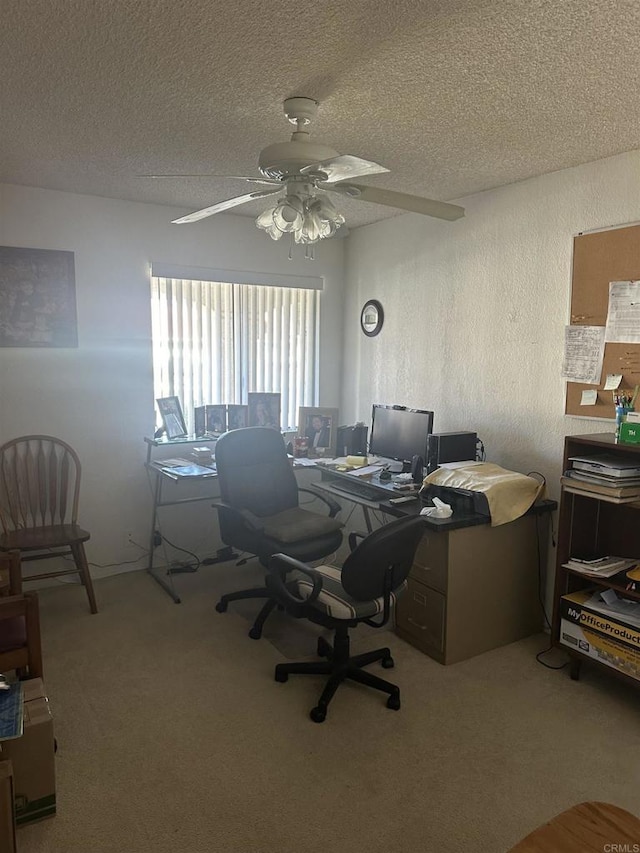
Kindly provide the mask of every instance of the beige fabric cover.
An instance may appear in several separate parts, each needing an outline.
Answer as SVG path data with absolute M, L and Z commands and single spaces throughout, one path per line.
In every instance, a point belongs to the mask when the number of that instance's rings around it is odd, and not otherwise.
M 454 488 L 459 488 L 485 493 L 491 514 L 491 526 L 497 526 L 515 520 L 526 512 L 543 492 L 544 484 L 532 477 L 505 469 L 493 463 L 478 462 L 452 469 L 440 468 L 428 475 L 424 480 L 425 485 L 430 484 Z

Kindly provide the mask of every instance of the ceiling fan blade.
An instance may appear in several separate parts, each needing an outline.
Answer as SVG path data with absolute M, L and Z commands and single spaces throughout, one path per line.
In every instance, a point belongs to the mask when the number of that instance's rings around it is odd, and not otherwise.
M 304 174 L 319 171 L 327 175 L 326 181 L 336 182 L 363 176 L 389 172 L 389 169 L 374 162 L 350 155 L 341 155 L 302 168 L 299 173 Z
M 245 181 L 251 183 L 269 185 L 281 185 L 280 181 L 265 178 L 246 176 L 228 175 L 224 175 L 209 173 L 202 173 L 198 174 L 147 174 L 139 175 L 138 177 L 155 179 L 172 178 L 209 178 L 232 179 Z
M 464 208 L 448 203 L 380 188 L 357 184 L 345 183 L 334 185 L 324 183 L 317 185 L 323 189 L 342 194 L 352 198 L 378 204 L 395 207 L 404 210 L 424 215 L 452 221 L 456 220 L 464 216 Z
M 254 200 L 262 198 L 271 195 L 280 191 L 281 187 L 279 186 L 273 189 L 257 191 L 223 201 L 175 220 L 171 224 L 188 224 Z

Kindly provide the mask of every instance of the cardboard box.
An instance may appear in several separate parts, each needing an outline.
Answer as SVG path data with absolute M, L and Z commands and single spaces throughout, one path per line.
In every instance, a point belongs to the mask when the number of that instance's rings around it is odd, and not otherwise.
M 10 853 L 16 853 L 16 833 L 14 807 L 14 791 L 12 765 L 10 760 L 0 760 L 0 850 Z
M 560 643 L 578 651 L 582 654 L 635 679 L 640 680 L 640 652 L 620 642 L 585 628 L 584 629 L 572 622 L 562 618 L 560 629 Z
M 583 590 L 560 597 L 560 614 L 562 619 L 579 626 L 583 629 L 605 636 L 619 643 L 623 646 L 640 653 L 640 630 L 632 625 L 625 623 L 623 618 L 609 613 L 604 609 L 600 609 L 597 604 L 587 604 L 588 600 L 593 596 L 593 590 Z
M 10 758 L 13 768 L 15 799 L 15 817 L 17 826 L 36 820 L 54 815 L 56 810 L 53 722 L 42 679 L 31 679 L 23 683 L 23 733 L 21 737 L 0 742 L 0 759 Z

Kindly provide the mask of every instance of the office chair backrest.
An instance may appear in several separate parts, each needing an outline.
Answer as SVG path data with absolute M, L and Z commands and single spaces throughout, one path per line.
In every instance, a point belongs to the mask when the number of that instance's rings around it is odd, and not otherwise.
M 77 520 L 81 468 L 78 457 L 74 450 L 62 440 L 50 436 L 30 435 L 11 440 L 0 447 L 0 518 L 5 534 L 12 530 L 66 524 L 75 524 Z
M 227 503 L 236 508 L 245 509 L 259 517 L 271 516 L 290 508 L 298 506 L 298 486 L 286 449 L 282 435 L 274 429 L 261 427 L 249 427 L 228 432 L 221 436 L 216 443 L 215 454 L 221 497 Z
M 341 573 L 341 583 L 347 593 L 357 600 L 366 601 L 375 599 L 384 595 L 389 569 L 391 570 L 389 590 L 396 590 L 407 577 L 412 566 L 415 552 L 426 528 L 424 520 L 419 515 L 395 520 L 372 532 L 349 554 L 343 565 Z

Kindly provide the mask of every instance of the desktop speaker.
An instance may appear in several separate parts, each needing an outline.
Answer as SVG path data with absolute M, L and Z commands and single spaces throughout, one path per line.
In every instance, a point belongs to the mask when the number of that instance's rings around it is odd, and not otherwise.
M 367 456 L 368 428 L 365 424 L 356 424 L 351 426 L 339 426 L 337 432 L 337 456 Z
M 413 482 L 421 484 L 424 476 L 424 461 L 422 457 L 418 455 L 414 455 L 412 459 L 411 466 L 411 474 Z
M 426 465 L 427 473 L 431 473 L 439 467 L 442 463 L 477 459 L 477 433 L 459 431 L 457 432 L 435 433 L 428 436 Z

